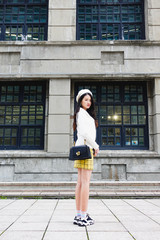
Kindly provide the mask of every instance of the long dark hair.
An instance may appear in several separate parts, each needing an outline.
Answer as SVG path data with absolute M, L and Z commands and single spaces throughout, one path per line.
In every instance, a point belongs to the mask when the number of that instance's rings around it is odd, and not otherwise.
M 91 104 L 90 108 L 86 110 L 89 114 L 95 121 L 96 128 L 97 126 L 98 128 L 98 123 L 96 119 L 95 106 L 93 97 L 90 93 L 86 93 L 84 94 L 79 98 L 75 111 L 74 115 L 73 130 L 75 131 L 77 127 L 76 118 L 76 116 L 80 109 L 81 105 L 81 103 L 83 99 L 86 95 L 89 95 L 91 98 Z

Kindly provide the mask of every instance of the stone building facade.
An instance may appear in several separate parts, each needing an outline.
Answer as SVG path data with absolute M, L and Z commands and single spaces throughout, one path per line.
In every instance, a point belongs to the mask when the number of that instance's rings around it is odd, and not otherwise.
M 73 162 L 68 160 L 69 149 L 72 145 L 74 136 L 72 128 L 75 101 L 75 97 L 79 89 L 86 87 L 91 89 L 94 95 L 99 125 L 97 132 L 97 140 L 100 146 L 99 156 L 95 158 L 92 180 L 120 180 L 147 181 L 160 180 L 160 0 L 48 0 L 17 0 L 9 1 L 0 0 L 1 13 L 0 26 L 0 136 L 0 181 L 71 181 L 76 179 L 77 172 L 73 167 Z

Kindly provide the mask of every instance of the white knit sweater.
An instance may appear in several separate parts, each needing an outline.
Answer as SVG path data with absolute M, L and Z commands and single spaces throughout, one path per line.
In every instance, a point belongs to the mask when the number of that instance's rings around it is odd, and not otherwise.
M 91 117 L 87 111 L 82 108 L 80 108 L 79 113 L 78 111 L 76 119 L 77 123 L 77 136 L 78 138 L 75 145 L 77 146 L 82 145 L 84 144 L 84 140 L 86 140 L 86 145 L 87 145 L 91 148 L 98 149 L 99 147 L 99 145 L 95 142 L 96 138 L 96 133 L 95 120 Z

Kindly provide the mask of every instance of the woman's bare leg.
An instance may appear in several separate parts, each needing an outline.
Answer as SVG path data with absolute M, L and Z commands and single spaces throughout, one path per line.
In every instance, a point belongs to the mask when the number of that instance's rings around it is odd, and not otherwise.
M 82 169 L 79 168 L 78 171 L 78 178 L 75 192 L 76 202 L 76 208 L 77 210 L 81 210 L 81 177 Z
M 81 179 L 80 177 L 81 183 L 81 188 L 80 203 L 80 205 L 81 203 L 80 208 L 82 212 L 86 212 L 88 208 L 89 191 L 90 181 L 92 170 L 81 169 Z

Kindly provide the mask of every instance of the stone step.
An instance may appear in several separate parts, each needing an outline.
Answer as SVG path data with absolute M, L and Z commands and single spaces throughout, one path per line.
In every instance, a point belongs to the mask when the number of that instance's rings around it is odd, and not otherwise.
M 117 190 L 127 191 L 138 190 L 160 190 L 160 181 L 131 181 L 92 181 L 90 184 L 90 189 L 93 190 L 98 190 L 99 192 L 99 189 L 104 190 L 110 190 L 112 191 Z M 0 182 L 0 190 L 18 190 L 22 191 L 27 190 L 36 190 L 40 191 L 51 190 L 68 190 L 66 189 L 74 190 L 76 185 L 76 182 L 72 181 L 68 181 L 66 182 Z

